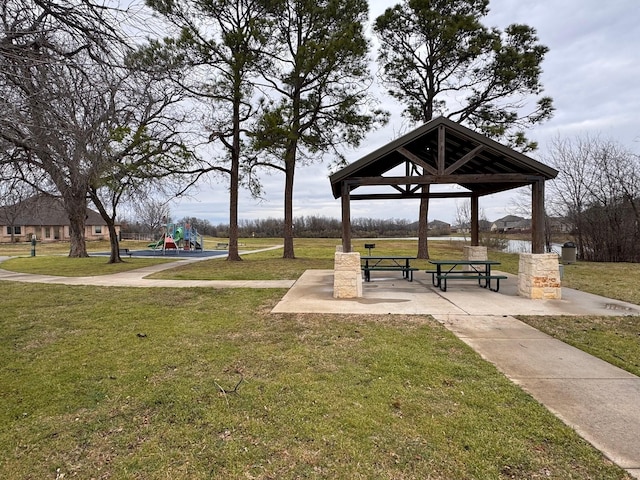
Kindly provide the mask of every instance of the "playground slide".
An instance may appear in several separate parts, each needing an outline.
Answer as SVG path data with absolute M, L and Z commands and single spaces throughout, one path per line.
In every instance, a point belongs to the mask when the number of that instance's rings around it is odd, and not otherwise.
M 182 227 L 178 227 L 175 231 L 173 237 L 173 238 L 176 243 L 180 241 L 184 238 L 184 232 Z
M 162 247 L 164 243 L 164 235 L 156 242 L 155 242 L 148 244 L 148 247 L 151 248 L 156 249 Z

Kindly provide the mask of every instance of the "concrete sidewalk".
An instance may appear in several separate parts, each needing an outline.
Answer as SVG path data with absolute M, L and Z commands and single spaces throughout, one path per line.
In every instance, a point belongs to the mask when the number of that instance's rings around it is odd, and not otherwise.
M 502 283 L 500 292 L 491 292 L 469 282 L 450 283 L 447 293 L 431 286 L 431 279 L 417 275 L 413 282 L 393 277 L 379 277 L 363 284 L 364 297 L 355 299 L 333 299 L 333 271 L 306 271 L 275 308 L 273 312 L 355 313 L 371 315 L 382 314 L 419 314 L 432 316 L 541 403 L 611 460 L 636 478 L 640 478 L 640 378 L 555 339 L 515 319 L 512 315 L 640 315 L 640 306 L 563 288 L 563 300 L 531 300 L 517 296 L 517 278 L 512 275 Z
M 73 285 L 113 286 L 130 287 L 188 288 L 198 287 L 219 288 L 290 288 L 296 280 L 237 280 L 233 281 L 215 280 L 181 280 L 151 279 L 146 277 L 152 274 L 186 264 L 211 259 L 205 256 L 201 257 L 176 258 L 174 262 L 164 263 L 119 273 L 84 277 L 71 277 L 48 275 L 38 275 L 19 273 L 0 269 L 0 280 L 4 280 L 28 283 L 43 283 Z M 257 251 L 263 251 L 281 248 L 277 246 Z M 0 263 L 5 260 L 10 257 L 0 257 Z M 217 256 L 222 258 L 227 254 Z

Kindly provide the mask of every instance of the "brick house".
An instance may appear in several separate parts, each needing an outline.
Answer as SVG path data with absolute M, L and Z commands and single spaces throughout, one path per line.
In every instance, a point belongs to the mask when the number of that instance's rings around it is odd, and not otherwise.
M 38 241 L 48 242 L 69 240 L 69 221 L 60 199 L 45 196 L 34 196 L 10 206 L 0 207 L 0 243 L 21 242 L 30 241 L 34 235 Z M 94 240 L 109 240 L 109 234 L 107 225 L 98 212 L 87 208 L 85 227 L 85 239 L 89 241 Z M 116 230 L 119 234 L 119 225 L 116 225 Z

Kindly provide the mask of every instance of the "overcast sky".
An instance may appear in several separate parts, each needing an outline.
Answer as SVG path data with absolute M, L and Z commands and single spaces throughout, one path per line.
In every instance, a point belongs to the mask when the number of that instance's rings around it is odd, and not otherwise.
M 529 156 L 541 161 L 548 152 L 550 140 L 558 136 L 563 138 L 587 135 L 598 135 L 618 141 L 637 153 L 640 148 L 640 3 L 636 0 L 490 0 L 491 13 L 484 24 L 503 28 L 512 23 L 523 23 L 536 28 L 540 42 L 550 49 L 544 60 L 542 81 L 547 95 L 553 97 L 556 110 L 553 119 L 528 131 L 528 136 L 539 142 L 539 149 Z M 296 173 L 294 192 L 294 216 L 321 216 L 340 218 L 340 201 L 333 198 L 328 178 L 329 162 L 299 168 Z M 208 220 L 214 224 L 229 222 L 227 184 L 211 182 L 200 186 L 193 198 L 172 202 L 171 210 L 174 220 L 189 216 Z M 239 213 L 240 220 L 283 218 L 283 176 L 274 174 L 262 177 L 265 188 L 264 200 L 259 201 L 251 198 L 246 192 L 241 195 Z M 393 114 L 386 128 L 371 133 L 359 149 L 347 152 L 347 158 L 350 163 L 385 144 L 407 131 L 400 114 L 402 106 L 380 92 L 381 105 Z M 352 201 L 352 217 L 379 218 L 417 220 L 418 200 L 410 201 Z M 480 198 L 480 207 L 488 219 L 492 221 L 513 212 L 513 191 Z M 431 200 L 429 219 L 454 222 L 457 201 L 452 200 Z M 397 2 L 390 0 L 370 0 L 370 18 L 374 19 Z

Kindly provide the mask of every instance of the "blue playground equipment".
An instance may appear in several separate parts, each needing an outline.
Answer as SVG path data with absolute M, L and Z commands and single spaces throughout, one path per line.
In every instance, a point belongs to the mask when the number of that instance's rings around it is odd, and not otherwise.
M 165 226 L 165 232 L 158 241 L 151 243 L 147 246 L 155 250 L 162 249 L 163 254 L 168 250 L 174 250 L 178 253 L 181 251 L 203 251 L 203 236 L 198 233 L 196 229 L 191 227 L 190 224 L 174 224 L 172 223 Z

